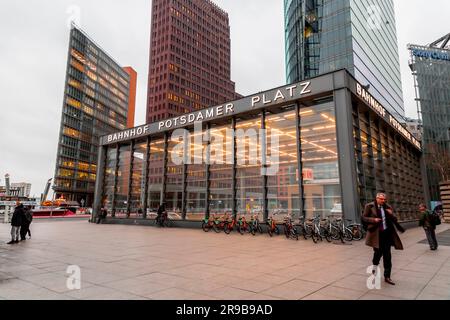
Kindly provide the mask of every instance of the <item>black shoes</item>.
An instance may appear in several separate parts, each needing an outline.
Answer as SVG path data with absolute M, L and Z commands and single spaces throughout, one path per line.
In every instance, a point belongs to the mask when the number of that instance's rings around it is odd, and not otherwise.
M 391 278 L 385 278 L 385 282 L 393 286 L 395 286 L 395 284 L 392 280 Z
M 20 242 L 17 240 L 16 241 L 12 240 L 6 244 L 15 244 Z

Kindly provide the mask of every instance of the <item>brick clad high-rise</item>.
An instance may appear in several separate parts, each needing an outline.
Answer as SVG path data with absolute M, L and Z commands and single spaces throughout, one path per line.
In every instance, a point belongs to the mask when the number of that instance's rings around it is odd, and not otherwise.
M 153 0 L 152 7 L 152 19 L 147 109 L 147 123 L 153 122 L 232 100 L 239 96 L 235 92 L 235 84 L 230 78 L 230 41 L 230 31 L 228 14 L 211 1 L 207 0 Z

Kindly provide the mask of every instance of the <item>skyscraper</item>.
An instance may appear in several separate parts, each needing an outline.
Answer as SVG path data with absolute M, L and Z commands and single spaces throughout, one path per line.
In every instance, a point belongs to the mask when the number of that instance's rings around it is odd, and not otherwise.
M 394 0 L 285 0 L 286 73 L 288 84 L 339 69 L 346 68 L 360 82 L 367 86 L 369 92 L 393 114 L 399 121 L 405 117 L 396 31 Z
M 82 202 L 86 205 L 91 205 L 93 198 L 96 178 L 97 154 L 100 136 L 119 130 L 134 126 L 134 97 L 136 89 L 136 72 L 131 68 L 123 69 L 104 51 L 76 26 L 72 24 L 69 47 L 65 88 L 55 173 L 55 183 L 53 187 L 57 198 L 62 196 L 68 200 Z
M 147 111 L 147 123 L 153 122 L 235 99 L 235 84 L 231 80 L 230 30 L 228 14 L 211 1 L 207 0 L 152 0 L 152 19 Z
M 409 45 L 409 49 L 411 53 L 410 67 L 414 75 L 419 115 L 423 125 L 423 146 L 427 167 L 427 174 L 431 200 L 436 201 L 440 200 L 439 183 L 447 180 L 448 168 L 448 159 L 450 159 L 450 34 L 448 34 L 427 46 L 419 45 Z

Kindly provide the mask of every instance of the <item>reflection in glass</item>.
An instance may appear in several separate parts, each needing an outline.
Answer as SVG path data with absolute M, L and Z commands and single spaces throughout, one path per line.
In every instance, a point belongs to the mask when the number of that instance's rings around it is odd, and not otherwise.
M 116 217 L 123 218 L 127 216 L 128 197 L 129 187 L 130 170 L 131 158 L 131 145 L 122 145 L 119 149 L 119 160 L 117 176 L 116 203 L 115 209 L 116 213 Z
M 260 117 L 247 121 L 238 121 L 236 127 L 236 140 L 237 152 L 236 191 L 237 215 L 246 215 L 246 219 L 250 219 L 251 215 L 262 215 L 264 202 L 263 195 L 263 179 L 261 173 L 260 154 L 261 156 L 261 146 L 259 142 L 259 136 L 261 125 Z
M 134 145 L 133 156 L 132 176 L 131 181 L 131 189 L 130 206 L 131 214 L 143 214 L 143 205 L 145 200 L 144 189 L 144 179 L 145 175 L 144 171 L 144 163 L 146 155 L 147 149 L 147 143 L 144 141 L 139 141 Z
M 210 177 L 210 194 L 209 205 L 210 215 L 219 214 L 232 213 L 233 203 L 232 199 L 233 195 L 232 183 L 233 175 L 233 166 L 232 161 L 227 161 L 227 158 L 232 159 L 232 147 L 233 137 L 231 133 L 232 125 L 226 125 L 228 126 L 213 127 L 211 130 L 211 141 L 210 150 L 211 156 Z
M 106 160 L 105 174 L 104 179 L 104 196 L 103 198 L 104 202 L 103 204 L 108 213 L 108 215 L 112 215 L 113 204 L 114 190 L 114 186 L 116 175 L 116 166 L 117 148 L 113 147 L 108 147 L 107 151 Z
M 163 186 L 164 170 L 164 139 L 152 139 L 150 145 L 149 173 L 148 190 L 148 210 L 150 214 L 147 216 L 150 218 L 156 218 L 156 213 L 161 203 Z
M 306 217 L 311 218 L 317 214 L 324 218 L 330 215 L 342 215 L 342 205 L 340 188 L 338 159 L 336 135 L 336 123 L 333 103 L 327 103 L 309 108 L 301 109 L 300 115 L 301 119 L 301 132 L 302 154 L 304 188 L 305 208 Z
M 297 220 L 300 216 L 300 200 L 298 176 L 296 118 L 295 109 L 284 113 L 267 116 L 266 120 L 267 136 L 267 157 L 268 161 L 267 165 L 274 168 L 278 167 L 277 174 L 268 176 L 267 182 L 268 194 L 268 206 L 269 216 L 273 215 L 277 221 L 283 221 L 284 217 L 288 215 Z M 272 144 L 271 135 L 278 135 L 278 146 Z M 278 161 L 272 160 L 277 158 L 275 153 L 278 153 Z

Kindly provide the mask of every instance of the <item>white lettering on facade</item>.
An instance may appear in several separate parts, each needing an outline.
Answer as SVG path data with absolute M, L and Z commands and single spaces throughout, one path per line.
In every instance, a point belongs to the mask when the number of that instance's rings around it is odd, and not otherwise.
M 302 95 L 307 94 L 312 92 L 309 88 L 311 84 L 311 82 L 306 82 L 301 84 L 302 88 L 302 90 L 300 94 Z
M 226 109 L 225 113 L 227 114 L 234 113 L 234 105 L 232 104 L 227 104 L 226 107 Z
M 387 112 L 385 108 L 369 93 L 363 88 L 361 84 L 357 83 L 356 88 L 357 95 L 363 99 L 371 108 L 385 119 L 386 119 Z M 389 122 L 394 129 L 401 134 L 408 140 L 418 148 L 420 149 L 421 145 L 419 141 L 399 122 L 391 115 L 389 115 Z
M 284 101 L 285 97 L 281 91 L 282 90 L 278 90 L 274 99 L 274 103 L 275 102 L 280 99 L 283 99 Z
M 287 88 L 287 91 L 289 91 L 290 97 L 293 98 L 294 96 L 294 90 L 298 87 L 295 85 L 293 86 L 291 86 Z
M 252 107 L 253 107 L 257 104 L 255 103 L 259 103 L 261 100 L 262 99 L 258 96 L 256 96 L 252 98 Z

